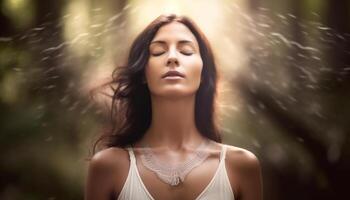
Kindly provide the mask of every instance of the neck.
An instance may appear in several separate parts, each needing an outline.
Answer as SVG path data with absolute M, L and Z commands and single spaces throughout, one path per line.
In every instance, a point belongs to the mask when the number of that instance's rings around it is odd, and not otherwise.
M 143 139 L 144 142 L 153 147 L 163 147 L 174 150 L 178 149 L 187 148 L 193 148 L 199 145 L 203 140 L 203 136 L 199 132 L 196 127 L 195 122 L 195 95 L 191 95 L 193 96 L 189 96 L 176 99 L 171 99 L 163 97 L 156 96 L 152 96 L 152 121 L 150 127 L 147 131 Z

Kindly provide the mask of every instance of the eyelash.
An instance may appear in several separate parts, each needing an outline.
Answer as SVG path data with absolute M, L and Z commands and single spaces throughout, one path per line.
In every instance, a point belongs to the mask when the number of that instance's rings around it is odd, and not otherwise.
M 187 56 L 189 56 L 193 54 L 194 53 L 190 53 L 180 52 L 183 54 Z M 154 56 L 159 56 L 163 54 L 165 52 L 161 52 L 163 53 L 151 54 Z
M 163 54 L 163 51 L 162 53 L 152 54 L 152 56 L 159 56 Z
M 193 54 L 194 53 L 190 53 L 180 52 L 183 54 L 187 56 L 189 56 Z

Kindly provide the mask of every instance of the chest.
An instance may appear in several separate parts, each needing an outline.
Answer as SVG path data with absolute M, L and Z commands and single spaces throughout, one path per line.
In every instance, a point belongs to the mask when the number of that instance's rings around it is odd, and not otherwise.
M 161 181 L 153 171 L 151 171 L 138 162 L 137 167 L 140 177 L 145 187 L 150 194 L 154 199 L 166 199 L 173 200 L 171 199 L 191 200 L 195 199 L 199 196 L 209 188 L 210 184 L 214 180 L 219 168 L 219 160 L 215 159 L 208 159 L 201 164 L 201 165 L 196 167 L 190 172 L 186 175 L 184 182 L 182 182 L 177 186 L 171 186 Z
M 224 160 L 220 160 L 220 155 L 214 155 L 210 156 L 202 163 L 198 166 L 194 168 L 188 173 L 183 182 L 176 186 L 171 186 L 161 181 L 155 172 L 150 170 L 144 166 L 141 160 L 138 156 L 134 157 L 131 155 L 135 160 L 130 164 L 130 168 L 123 173 L 121 171 L 120 174 L 128 174 L 127 177 L 116 177 L 117 179 L 125 181 L 117 183 L 115 191 L 119 199 L 134 199 L 155 200 L 162 199 L 199 200 L 216 199 L 224 200 L 233 199 L 238 188 L 238 180 L 232 170 L 226 170 L 232 168 Z

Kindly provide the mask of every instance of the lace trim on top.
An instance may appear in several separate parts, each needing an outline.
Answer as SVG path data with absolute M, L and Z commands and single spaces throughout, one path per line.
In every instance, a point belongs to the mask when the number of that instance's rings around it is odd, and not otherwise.
M 192 156 L 187 160 L 183 163 L 173 166 L 167 163 L 161 162 L 158 160 L 151 149 L 152 148 L 146 147 L 142 148 L 140 157 L 144 166 L 155 173 L 162 181 L 172 186 L 176 186 L 185 180 L 186 175 L 193 169 L 198 166 L 208 157 L 209 153 L 203 149 L 208 145 L 209 141 L 205 140 L 196 150 Z

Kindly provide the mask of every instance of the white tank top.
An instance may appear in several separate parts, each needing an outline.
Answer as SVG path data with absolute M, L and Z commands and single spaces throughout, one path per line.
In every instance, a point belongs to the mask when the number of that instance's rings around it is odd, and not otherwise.
M 234 196 L 229 180 L 226 170 L 225 164 L 226 150 L 226 145 L 222 144 L 222 149 L 220 155 L 220 160 L 219 165 L 213 177 L 209 183 L 196 199 L 197 200 L 210 200 L 214 199 L 219 200 L 234 200 Z M 130 166 L 127 178 L 119 195 L 117 199 L 120 200 L 155 200 L 145 186 L 141 178 L 136 165 L 136 160 L 132 147 L 127 148 L 129 154 L 130 162 Z

